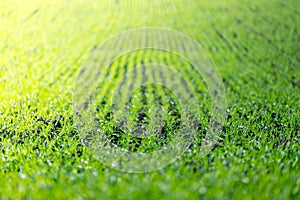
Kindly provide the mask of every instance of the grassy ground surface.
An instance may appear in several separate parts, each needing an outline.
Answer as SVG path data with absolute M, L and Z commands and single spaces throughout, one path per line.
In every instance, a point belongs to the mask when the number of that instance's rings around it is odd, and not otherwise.
M 295 199 L 300 196 L 300 138 L 299 134 L 300 96 L 300 50 L 299 46 L 300 34 L 300 6 L 298 0 L 279 1 L 275 0 L 265 1 L 260 0 L 248 1 L 159 0 L 145 1 L 134 0 L 114 1 L 107 0 L 97 1 L 93 0 L 55 1 L 11 1 L 5 0 L 0 2 L 0 196 L 4 199 L 108 199 L 146 198 L 151 199 L 232 199 Z M 74 124 L 72 103 L 75 81 L 82 63 L 87 58 L 92 47 L 109 37 L 126 30 L 140 27 L 160 27 L 173 29 L 185 33 L 200 43 L 216 64 L 225 84 L 228 108 L 221 138 L 217 146 L 204 158 L 199 157 L 199 143 L 197 137 L 186 153 L 172 165 L 154 172 L 142 174 L 132 174 L 120 172 L 102 164 L 81 142 Z M 126 66 L 132 67 L 141 60 L 160 55 L 150 52 L 135 53 L 128 58 L 120 58 L 109 73 L 116 74 Z M 173 96 L 162 88 L 150 87 L 137 92 L 136 105 L 143 106 L 139 104 L 147 92 L 154 90 L 154 96 Z M 115 142 L 132 151 L 146 151 L 157 147 L 151 144 L 134 148 L 116 137 Z M 203 95 L 207 94 L 200 77 L 195 83 L 196 87 L 204 90 L 198 94 L 204 111 L 210 109 Z M 203 111 L 198 134 L 205 134 L 208 118 Z M 108 110 L 99 109 L 99 119 Z M 173 65 L 178 67 L 180 62 L 178 59 Z M 165 106 L 169 99 L 161 99 Z M 112 86 L 104 86 L 108 89 Z

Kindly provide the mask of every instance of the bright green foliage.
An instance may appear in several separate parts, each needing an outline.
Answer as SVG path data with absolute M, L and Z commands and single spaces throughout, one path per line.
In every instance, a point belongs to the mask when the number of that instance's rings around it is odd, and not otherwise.
M 156 199 L 294 199 L 300 196 L 300 117 L 300 50 L 299 46 L 300 32 L 300 5 L 298 0 L 277 1 L 255 0 L 251 1 L 229 0 L 220 1 L 192 0 L 108 0 L 40 1 L 2 0 L 0 4 L 0 198 L 7 199 Z M 192 82 L 199 97 L 200 117 L 199 132 L 190 148 L 175 163 L 161 170 L 143 174 L 127 174 L 107 167 L 95 158 L 86 147 L 82 145 L 73 121 L 72 94 L 81 63 L 85 61 L 94 46 L 108 38 L 123 31 L 141 27 L 158 27 L 174 29 L 188 35 L 202 45 L 216 65 L 223 78 L 226 90 L 228 107 L 222 135 L 218 144 L 206 157 L 200 159 L 199 150 L 201 137 L 206 133 L 210 104 L 208 95 L 201 77 L 188 76 Z M 110 131 L 117 144 L 133 151 L 149 151 L 168 142 L 168 138 L 156 137 L 146 140 L 144 146 L 134 147 L 131 142 L 132 138 L 127 135 L 122 138 L 113 136 L 116 131 L 113 124 L 102 124 L 102 128 Z M 130 69 L 143 58 L 145 62 L 153 56 L 162 56 L 148 51 L 142 51 L 125 58 L 120 58 L 113 64 L 108 73 L 118 79 L 118 73 L 126 64 Z M 160 98 L 165 108 L 176 113 L 178 108 L 169 106 L 170 101 L 176 101 L 170 92 L 160 86 L 146 86 L 148 101 Z M 142 123 L 135 117 L 144 106 L 141 102 L 145 94 L 142 88 L 134 93 L 131 110 L 133 123 Z M 99 101 L 98 120 L 105 120 L 110 108 L 103 106 Z M 168 62 L 179 69 L 184 61 L 168 56 Z M 166 133 L 171 133 L 177 118 L 169 119 Z M 113 84 L 104 84 L 99 95 L 105 95 L 105 91 L 113 89 Z

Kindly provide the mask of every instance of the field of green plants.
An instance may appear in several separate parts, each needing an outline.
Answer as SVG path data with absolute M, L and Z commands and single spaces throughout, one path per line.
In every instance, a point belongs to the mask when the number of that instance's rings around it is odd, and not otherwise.
M 300 3 L 296 0 L 255 0 L 251 1 L 227 0 L 222 1 L 194 0 L 100 0 L 47 1 L 37 0 L 1 0 L 0 6 L 0 199 L 297 199 L 300 195 L 300 47 Z M 192 125 L 197 131 L 186 151 L 172 164 L 154 171 L 145 173 L 128 173 L 117 170 L 103 163 L 83 141 L 75 119 L 74 102 L 84 94 L 78 87 L 78 78 L 93 49 L 107 39 L 124 31 L 144 27 L 165 28 L 183 33 L 199 43 L 216 66 L 222 78 L 226 92 L 226 109 L 222 131 L 210 152 L 203 157 L 201 151 L 203 140 L 208 133 L 211 116 L 212 100 L 204 79 L 194 72 L 190 62 L 168 52 L 149 49 L 142 49 L 117 58 L 101 75 L 110 79 L 97 85 L 96 104 L 93 121 L 103 131 L 113 144 L 131 152 L 151 152 L 168 144 L 174 139 L 183 114 L 176 94 L 168 88 L 157 84 L 148 84 L 134 89 L 135 84 L 142 80 L 153 81 L 160 79 L 166 84 L 175 84 L 181 93 L 187 92 L 186 85 L 170 72 L 168 76 L 162 68 L 153 68 L 149 71 L 135 67 L 159 61 L 175 70 L 187 80 L 197 98 L 199 115 Z M 129 129 L 141 134 L 148 131 L 149 135 L 130 135 L 116 124 L 114 106 L 110 104 L 112 91 L 117 91 L 117 101 L 127 109 Z M 153 115 L 159 114 L 163 117 L 157 122 L 160 126 L 151 127 Z M 114 44 L 116 49 L 122 49 L 129 41 Z M 174 41 L 162 40 L 162 45 L 172 45 Z M 138 42 L 139 38 L 132 38 L 133 45 Z M 127 92 L 133 90 L 132 96 Z M 158 34 L 156 38 L 164 38 Z

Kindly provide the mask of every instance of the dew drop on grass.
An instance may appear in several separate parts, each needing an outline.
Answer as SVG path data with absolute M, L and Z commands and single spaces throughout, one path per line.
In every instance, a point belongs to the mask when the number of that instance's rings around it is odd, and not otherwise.
M 20 173 L 20 178 L 23 179 L 27 178 L 27 175 L 22 173 Z
M 94 177 L 97 177 L 98 176 L 98 172 L 96 171 L 95 171 L 92 173 Z
M 204 186 L 203 186 L 199 188 L 199 193 L 201 194 L 205 194 L 207 190 L 208 189 Z
M 246 177 L 247 178 L 243 178 L 242 181 L 242 182 L 246 184 L 249 183 L 250 179 Z
M 111 165 L 113 168 L 117 167 L 117 162 L 115 161 L 114 160 L 111 164 Z

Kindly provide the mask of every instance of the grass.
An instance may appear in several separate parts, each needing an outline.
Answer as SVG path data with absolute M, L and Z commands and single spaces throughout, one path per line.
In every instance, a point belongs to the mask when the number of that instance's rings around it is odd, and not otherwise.
M 291 0 L 283 2 L 274 0 L 268 1 L 255 0 L 250 2 L 233 1 L 200 1 L 196 0 L 184 1 L 159 0 L 147 1 L 82 1 L 78 0 L 70 2 L 50 1 L 9 1 L 5 0 L 0 2 L 0 172 L 0 195 L 2 199 L 142 199 L 292 199 L 296 199 L 300 192 L 300 165 L 299 161 L 300 149 L 299 125 L 300 105 L 299 32 L 300 22 L 299 3 L 295 0 Z M 209 118 L 210 101 L 202 77 L 193 77 L 193 73 L 186 73 L 197 90 L 200 105 L 199 133 L 188 150 L 175 162 L 165 168 L 150 173 L 138 174 L 123 173 L 108 167 L 95 158 L 92 152 L 81 143 L 74 121 L 72 96 L 75 90 L 75 82 L 81 65 L 87 58 L 94 45 L 116 34 L 126 30 L 141 27 L 158 27 L 169 28 L 185 33 L 200 43 L 215 63 L 224 81 L 227 98 L 226 119 L 218 145 L 203 159 L 199 154 L 201 135 L 206 134 Z M 141 108 L 147 107 L 148 103 L 143 104 L 144 95 L 149 93 L 150 98 L 160 97 L 163 105 L 166 109 L 177 109 L 169 105 L 172 94 L 162 87 L 148 86 L 136 91 L 132 101 L 136 107 L 132 108 L 132 124 L 139 124 L 142 118 L 135 119 Z M 166 138 L 152 138 L 147 144 L 129 143 L 133 138 L 127 135 L 120 139 L 120 134 L 115 134 L 114 126 L 103 123 L 104 129 L 108 131 L 116 143 L 132 151 L 150 151 L 167 142 Z M 113 63 L 109 74 L 114 74 L 117 81 L 125 65 L 130 69 L 137 64 L 148 61 L 152 56 L 157 58 L 161 56 L 159 52 L 140 51 L 118 59 Z M 106 100 L 105 91 L 110 91 L 116 85 L 105 83 L 98 97 Z M 168 55 L 166 61 L 179 69 L 184 62 Z M 111 108 L 103 106 L 97 114 L 98 120 L 105 119 Z M 127 80 L 127 87 L 140 75 Z M 174 127 L 171 123 L 166 132 L 170 134 Z M 151 97 L 151 90 L 155 90 L 155 95 Z

